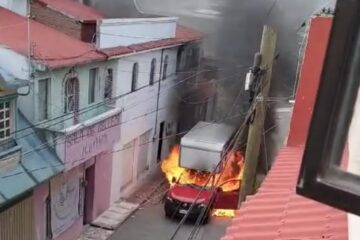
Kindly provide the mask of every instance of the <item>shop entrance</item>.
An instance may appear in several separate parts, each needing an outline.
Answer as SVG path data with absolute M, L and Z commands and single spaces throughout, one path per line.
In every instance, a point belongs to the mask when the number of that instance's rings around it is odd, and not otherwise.
M 85 191 L 84 196 L 85 194 L 84 205 L 84 212 L 83 223 L 84 225 L 89 224 L 90 224 L 93 219 L 92 213 L 93 211 L 94 196 L 95 168 L 95 164 L 93 164 L 85 170 Z

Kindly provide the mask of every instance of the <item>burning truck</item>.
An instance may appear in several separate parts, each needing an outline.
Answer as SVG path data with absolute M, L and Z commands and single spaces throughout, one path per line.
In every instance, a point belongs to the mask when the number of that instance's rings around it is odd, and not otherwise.
M 218 216 L 233 216 L 238 203 L 239 193 L 243 171 L 244 158 L 241 150 L 234 150 L 232 146 L 232 140 L 236 131 L 234 127 L 228 125 L 215 123 L 199 122 L 181 139 L 180 144 L 174 147 L 167 158 L 163 160 L 161 168 L 167 179 L 170 185 L 169 191 L 167 192 L 164 207 L 166 216 L 171 218 L 182 217 L 186 214 L 189 219 L 197 220 L 200 216 L 206 223 L 210 218 L 211 214 Z M 190 206 L 194 203 L 193 207 Z

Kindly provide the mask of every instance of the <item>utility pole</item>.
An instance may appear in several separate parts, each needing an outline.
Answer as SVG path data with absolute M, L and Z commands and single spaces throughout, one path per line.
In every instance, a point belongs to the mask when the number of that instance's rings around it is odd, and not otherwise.
M 240 207 L 241 202 L 245 200 L 247 195 L 254 193 L 257 173 L 258 161 L 262 137 L 262 133 L 266 115 L 266 100 L 269 94 L 271 83 L 272 70 L 275 53 L 277 35 L 273 29 L 267 26 L 264 26 L 260 50 L 261 59 L 261 63 L 260 67 L 263 72 L 263 76 L 260 76 L 259 87 L 260 87 L 253 100 L 256 104 L 253 117 L 249 123 L 249 127 L 246 151 L 245 156 L 245 160 L 244 173 L 240 190 L 239 205 Z

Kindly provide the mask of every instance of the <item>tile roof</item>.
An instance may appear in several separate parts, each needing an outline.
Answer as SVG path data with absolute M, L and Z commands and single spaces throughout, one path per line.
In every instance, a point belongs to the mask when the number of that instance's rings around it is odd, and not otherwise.
M 303 152 L 303 148 L 295 148 L 287 147 L 281 150 L 270 172 L 266 178 L 263 184 L 255 195 L 248 197 L 236 214 L 236 218 L 233 218 L 231 226 L 227 228 L 226 235 L 220 240 L 325 240 L 348 240 L 348 232 L 347 215 L 343 212 L 309 199 L 303 197 L 296 194 L 295 189 Z
M 89 44 L 73 38 L 65 34 L 30 19 L 30 24 L 31 34 L 30 38 L 32 43 L 32 58 L 49 67 L 54 68 L 86 63 L 93 61 L 106 59 L 105 55 L 99 52 Z M 27 27 L 28 27 L 27 19 L 10 11 L 0 7 L 0 44 L 16 52 L 25 56 L 29 54 L 28 37 L 27 35 L 28 31 Z
M 144 43 L 136 44 L 125 47 L 118 47 L 103 49 L 100 50 L 109 57 L 114 56 L 121 55 L 144 51 L 152 49 L 166 47 L 183 44 L 188 42 L 195 41 L 199 40 L 203 38 L 203 34 L 202 34 L 187 27 L 178 24 L 177 26 L 175 38 L 158 40 L 156 41 L 152 41 Z
M 58 11 L 68 16 L 76 19 L 79 20 L 89 21 L 94 20 L 98 20 L 103 18 L 103 15 L 95 9 L 87 6 L 75 1 L 76 0 L 36 0 L 39 2 L 56 11 Z
M 180 44 L 201 39 L 203 35 L 186 27 L 178 25 L 175 38 L 137 44 L 126 47 L 118 47 L 114 48 L 97 50 L 93 45 L 83 42 L 38 22 L 30 20 L 30 24 L 31 34 L 30 38 L 32 43 L 32 58 L 42 64 L 50 68 L 57 68 L 70 66 L 97 61 L 106 60 L 106 57 L 117 56 L 159 48 Z M 27 32 L 28 24 L 26 18 L 4 8 L 0 7 L 0 45 L 8 48 L 26 57 L 29 53 L 29 48 Z

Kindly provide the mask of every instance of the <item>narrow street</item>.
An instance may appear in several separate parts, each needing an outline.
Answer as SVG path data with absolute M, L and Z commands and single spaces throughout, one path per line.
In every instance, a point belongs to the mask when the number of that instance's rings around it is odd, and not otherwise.
M 147 186 L 143 186 L 127 200 L 132 203 L 141 204 L 141 207 L 130 217 L 116 229 L 110 238 L 110 240 L 139 240 L 167 240 L 171 237 L 178 225 L 180 220 L 172 220 L 165 217 L 163 206 L 162 199 L 168 188 L 168 184 L 158 184 L 164 181 L 163 174 L 159 171 L 153 179 L 148 181 Z M 213 240 L 217 240 L 224 236 L 226 227 L 230 225 L 231 219 L 229 218 L 225 218 L 213 217 L 211 221 L 206 225 L 202 226 L 196 238 L 193 239 L 200 240 L 204 239 Z M 284 141 L 289 124 L 291 109 L 286 107 L 284 108 L 278 108 L 275 112 L 276 131 L 267 137 L 274 139 L 277 144 L 271 147 L 277 150 L 281 146 Z M 175 240 L 187 240 L 194 226 L 193 222 L 183 224 L 176 236 Z M 146 198 L 152 190 L 151 198 Z
M 180 220 L 171 220 L 166 218 L 164 213 L 163 206 L 161 202 L 162 197 L 161 192 L 166 191 L 166 185 L 156 191 L 148 201 L 125 222 L 118 228 L 110 238 L 110 240 L 156 240 L 168 240 L 174 232 Z M 213 218 L 208 224 L 202 227 L 196 239 L 198 240 L 203 239 L 211 240 L 220 239 L 224 234 L 226 227 L 230 224 L 230 219 L 218 218 Z M 190 223 L 187 223 L 182 226 L 175 239 L 187 239 L 193 229 L 194 225 Z

